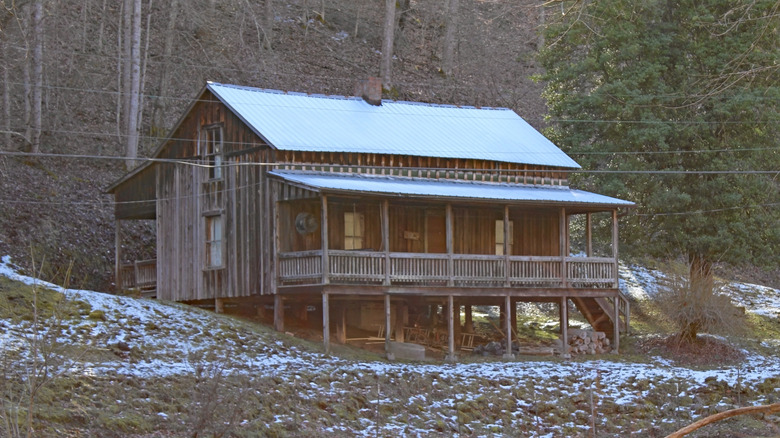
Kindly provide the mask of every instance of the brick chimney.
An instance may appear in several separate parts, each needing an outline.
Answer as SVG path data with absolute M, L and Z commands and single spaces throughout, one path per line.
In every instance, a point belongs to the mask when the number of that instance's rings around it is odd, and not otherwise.
M 368 79 L 360 80 L 356 83 L 354 95 L 363 98 L 368 103 L 375 106 L 380 106 L 382 98 L 382 86 L 381 79 L 377 77 L 369 77 Z

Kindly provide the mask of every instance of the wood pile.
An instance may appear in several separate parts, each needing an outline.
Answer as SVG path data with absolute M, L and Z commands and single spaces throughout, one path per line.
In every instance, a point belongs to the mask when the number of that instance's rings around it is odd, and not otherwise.
M 570 347 L 570 353 L 574 355 L 581 355 L 586 354 L 590 355 L 606 353 L 610 351 L 610 341 L 604 332 L 583 330 L 570 330 L 568 334 L 568 343 Z

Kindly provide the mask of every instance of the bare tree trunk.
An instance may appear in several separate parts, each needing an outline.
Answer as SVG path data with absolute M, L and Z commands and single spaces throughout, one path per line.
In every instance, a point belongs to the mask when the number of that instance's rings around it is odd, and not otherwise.
M 689 255 L 689 275 L 690 287 L 692 291 L 692 296 L 701 299 L 712 299 L 714 287 L 714 279 L 712 269 L 712 263 L 705 255 L 693 253 Z M 705 325 L 705 321 L 701 320 L 706 316 L 700 312 L 699 318 L 691 318 L 682 329 L 680 334 L 681 340 L 689 343 L 696 340 L 700 329 Z
M 126 146 L 127 140 L 126 136 L 128 132 L 130 108 L 131 81 L 132 61 L 132 37 L 133 15 L 133 4 L 135 0 L 123 0 L 122 8 L 123 12 L 122 14 L 121 49 L 122 68 L 121 83 L 121 95 L 122 99 L 121 116 L 121 125 L 119 131 L 123 137 L 119 141 Z
M 445 35 L 442 62 L 442 73 L 446 76 L 451 76 L 454 68 L 455 49 L 457 44 L 458 20 L 458 14 L 459 4 L 458 0 L 449 0 L 448 4 L 446 30 Z
M 385 16 L 384 31 L 381 62 L 380 67 L 380 76 L 382 79 L 382 84 L 383 88 L 390 89 L 392 86 L 392 67 L 393 49 L 395 25 L 396 0 L 385 0 Z
M 135 166 L 135 158 L 137 157 L 138 141 L 138 123 L 140 88 L 140 56 L 141 24 L 141 0 L 132 0 L 132 40 L 130 56 L 132 68 L 130 80 L 131 84 L 129 96 L 128 113 L 128 123 L 126 135 L 127 142 L 126 143 L 125 156 L 131 160 L 125 161 L 128 170 Z
M 3 59 L 7 61 L 3 65 L 3 105 L 4 127 L 3 125 L 5 144 L 5 149 L 9 148 L 11 144 L 11 111 L 10 98 L 9 75 L 9 66 L 7 60 L 9 59 L 9 51 L 7 43 L 3 43 L 2 49 Z
M 171 59 L 173 48 L 173 40 L 178 13 L 178 4 L 179 0 L 171 0 L 170 6 L 169 20 L 167 24 L 163 54 L 163 64 L 157 96 L 154 100 L 154 107 L 152 117 L 152 129 L 155 130 L 162 128 L 164 114 L 167 107 L 167 101 L 171 63 Z
M 271 41 L 274 21 L 273 0 L 265 0 L 264 4 L 265 12 L 265 18 L 263 46 L 267 50 L 272 50 L 272 46 Z
M 124 49 L 124 23 L 126 7 L 126 0 L 120 5 L 119 24 L 117 34 L 117 83 L 116 106 L 116 135 L 118 144 L 123 144 L 122 135 L 124 125 L 123 120 L 125 99 L 124 98 L 124 83 L 123 79 L 125 70 L 124 67 L 124 59 L 126 56 Z
M 140 89 L 138 97 L 137 131 L 140 132 L 142 123 L 144 110 L 143 97 L 145 93 L 146 74 L 148 61 L 149 47 L 149 41 L 151 32 L 151 21 L 153 6 L 153 0 L 149 0 L 148 5 L 148 11 L 146 26 L 146 36 L 145 41 L 143 66 L 141 70 L 139 82 L 140 84 Z
M 103 0 L 100 25 L 99 24 L 98 39 L 98 53 L 103 53 L 103 39 L 105 23 L 105 19 L 107 15 L 106 12 L 106 6 L 107 0 Z
M 32 58 L 32 74 L 34 83 L 32 89 L 32 101 L 31 128 L 32 132 L 31 143 L 31 153 L 40 153 L 42 121 L 42 100 L 43 78 L 43 44 L 44 40 L 43 29 L 43 0 L 36 0 L 34 4 L 33 17 L 33 38 L 34 44 Z

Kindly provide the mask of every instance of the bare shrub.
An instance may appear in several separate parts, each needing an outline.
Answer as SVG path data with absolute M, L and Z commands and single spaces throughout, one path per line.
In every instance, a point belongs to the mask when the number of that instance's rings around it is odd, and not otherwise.
M 737 308 L 723 291 L 723 284 L 716 281 L 711 270 L 699 267 L 692 263 L 669 263 L 666 270 L 667 274 L 655 298 L 663 314 L 676 329 L 679 342 L 693 343 L 700 332 L 722 335 L 740 335 L 745 333 L 747 321 L 744 312 Z
M 73 361 L 67 357 L 73 353 L 73 347 L 65 344 L 59 340 L 59 336 L 73 306 L 69 299 L 63 294 L 48 290 L 35 282 L 28 291 L 22 291 L 2 301 L 7 308 L 0 309 L 2 314 L 6 315 L 21 328 L 18 334 L 20 342 L 12 344 L 0 357 L 0 379 L 0 435 L 10 437 L 35 436 L 35 413 L 38 407 L 38 396 L 41 390 L 64 372 Z M 72 264 L 65 274 L 65 279 L 69 278 Z
M 187 357 L 194 370 L 193 385 L 185 423 L 191 437 L 196 438 L 200 436 L 219 437 L 228 436 L 235 430 L 246 410 L 245 403 L 245 396 L 250 387 L 248 380 L 245 376 L 230 376 L 227 371 L 225 362 L 215 355 L 192 353 Z

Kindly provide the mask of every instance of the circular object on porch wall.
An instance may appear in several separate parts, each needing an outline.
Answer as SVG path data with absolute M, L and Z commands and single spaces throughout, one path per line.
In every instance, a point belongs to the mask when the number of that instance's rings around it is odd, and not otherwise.
M 296 216 L 295 221 L 295 227 L 297 232 L 302 235 L 312 233 L 318 229 L 318 224 L 317 220 L 311 213 L 305 212 L 301 212 Z

